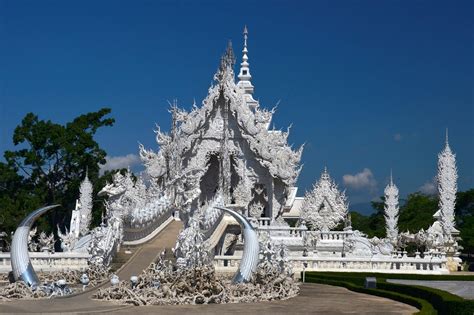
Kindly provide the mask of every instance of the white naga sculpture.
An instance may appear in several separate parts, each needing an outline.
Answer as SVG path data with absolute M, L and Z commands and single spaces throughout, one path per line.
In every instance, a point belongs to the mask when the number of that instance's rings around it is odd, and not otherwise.
M 390 183 L 386 187 L 384 191 L 385 197 L 385 205 L 384 205 L 386 228 L 386 237 L 391 241 L 393 245 L 397 245 L 398 233 L 398 226 L 399 204 L 399 191 L 397 186 L 393 182 L 392 173 L 390 179 Z
M 132 226 L 136 227 L 143 226 L 151 222 L 161 215 L 170 205 L 170 199 L 158 188 L 156 184 L 152 184 L 148 187 L 144 184 L 143 180 L 140 176 L 134 182 L 131 172 L 127 171 L 124 176 L 118 171 L 113 177 L 113 182 L 105 186 L 99 193 L 99 195 L 106 195 L 109 197 L 106 205 L 109 215 L 125 220 Z
M 336 227 L 338 224 L 346 219 L 348 215 L 348 206 L 347 199 L 344 192 L 341 193 L 325 168 L 319 181 L 314 184 L 312 191 L 306 193 L 302 208 L 300 215 L 300 220 L 302 220 L 314 230 L 323 231 L 329 231 Z

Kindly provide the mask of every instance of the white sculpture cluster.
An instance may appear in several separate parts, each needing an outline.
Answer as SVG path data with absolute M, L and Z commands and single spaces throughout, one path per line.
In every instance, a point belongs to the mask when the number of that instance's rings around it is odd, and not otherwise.
M 153 264 L 131 283 L 127 281 L 122 281 L 115 285 L 108 288 L 98 290 L 94 297 L 101 300 L 115 301 L 122 304 L 143 305 L 186 304 L 212 304 L 237 303 L 282 300 L 296 296 L 299 292 L 299 286 L 293 279 L 292 267 L 288 257 L 288 252 L 284 244 L 276 245 L 269 236 L 261 238 L 260 249 L 261 259 L 256 271 L 250 282 L 244 284 L 231 282 L 226 276 L 219 276 L 208 258 L 194 260 L 198 264 L 190 265 L 181 264 L 179 259 L 176 266 L 169 261 L 164 260 L 165 253 L 161 254 L 157 264 Z M 205 253 L 206 246 L 197 247 L 193 247 L 201 254 Z M 191 218 L 191 224 L 196 225 L 195 221 Z
M 202 267 L 210 264 L 212 260 L 211 249 L 205 239 L 202 228 L 200 226 L 204 221 L 198 216 L 189 218 L 189 226 L 182 231 L 179 235 L 174 249 L 172 249 L 177 259 L 177 266 L 182 269 L 191 268 Z
M 92 219 L 93 193 L 93 187 L 88 177 L 88 173 L 86 170 L 86 174 L 80 185 L 79 192 L 79 198 L 76 202 L 75 208 L 72 211 L 69 229 L 66 226 L 64 234 L 59 226 L 57 228 L 57 234 L 61 242 L 61 247 L 64 252 L 83 251 L 87 250 L 87 244 L 90 239 L 90 231 L 89 227 Z
M 31 252 L 54 252 L 54 236 L 51 232 L 49 235 L 45 232 L 43 231 L 38 234 L 37 231 L 37 227 L 31 229 L 28 235 L 28 250 Z

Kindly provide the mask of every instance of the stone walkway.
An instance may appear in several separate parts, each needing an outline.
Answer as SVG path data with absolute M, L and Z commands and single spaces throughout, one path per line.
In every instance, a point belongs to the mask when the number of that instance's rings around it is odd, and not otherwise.
M 136 247 L 137 252 L 120 268 L 117 274 L 121 280 L 129 280 L 132 275 L 136 275 L 137 276 L 151 264 L 164 249 L 171 249 L 175 245 L 178 234 L 182 227 L 182 221 L 173 221 L 153 239 L 139 247 Z
M 84 295 L 73 298 L 69 298 L 50 300 L 35 300 L 0 303 L 0 313 L 58 313 L 81 314 L 101 313 L 118 314 L 174 314 L 178 315 L 185 314 L 216 314 L 253 314 L 264 315 L 287 314 L 366 314 L 413 314 L 418 310 L 411 306 L 388 299 L 378 297 L 350 291 L 344 288 L 319 284 L 304 284 L 299 296 L 288 300 L 245 304 L 197 305 L 169 306 L 145 306 L 139 307 L 125 306 L 93 300 L 83 299 Z
M 411 280 L 391 279 L 387 279 L 387 282 L 402 284 L 413 285 L 417 285 L 429 287 L 447 291 L 451 293 L 459 296 L 466 299 L 474 299 L 474 281 L 448 281 L 426 280 Z

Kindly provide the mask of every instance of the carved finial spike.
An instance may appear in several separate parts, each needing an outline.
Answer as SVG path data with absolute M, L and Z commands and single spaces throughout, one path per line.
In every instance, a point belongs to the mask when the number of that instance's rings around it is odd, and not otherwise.
M 446 128 L 446 134 L 445 139 L 446 145 L 449 145 L 448 130 L 448 128 Z
M 394 186 L 393 185 L 393 175 L 392 170 L 391 168 L 390 175 L 390 185 Z
M 244 52 L 247 52 L 247 44 L 248 32 L 247 27 L 245 24 L 243 33 L 244 37 Z

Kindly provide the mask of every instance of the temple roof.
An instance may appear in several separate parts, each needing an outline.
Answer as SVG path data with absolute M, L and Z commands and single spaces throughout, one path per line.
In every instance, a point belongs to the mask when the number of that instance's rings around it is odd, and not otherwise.
M 261 110 L 258 105 L 252 107 L 247 104 L 247 92 L 236 84 L 233 68 L 235 61 L 231 43 L 221 59 L 219 67 L 214 76 L 214 81 L 209 88 L 207 97 L 203 101 L 201 107 L 194 106 L 190 112 L 180 109 L 174 109 L 174 124 L 176 128 L 173 133 L 173 137 L 157 129 L 157 140 L 161 150 L 157 153 L 140 148 L 140 155 L 152 176 L 161 176 L 166 171 L 163 167 L 166 154 L 173 150 L 183 153 L 193 148 L 196 142 L 202 138 L 203 129 L 210 119 L 213 111 L 219 99 L 223 98 L 229 106 L 229 112 L 235 119 L 242 136 L 246 140 L 259 163 L 267 169 L 274 178 L 278 178 L 291 187 L 295 183 L 300 171 L 299 164 L 303 147 L 295 151 L 286 142 L 290 131 L 268 130 L 268 125 L 274 111 Z M 194 158 L 188 163 L 187 168 L 202 168 L 202 157 Z

